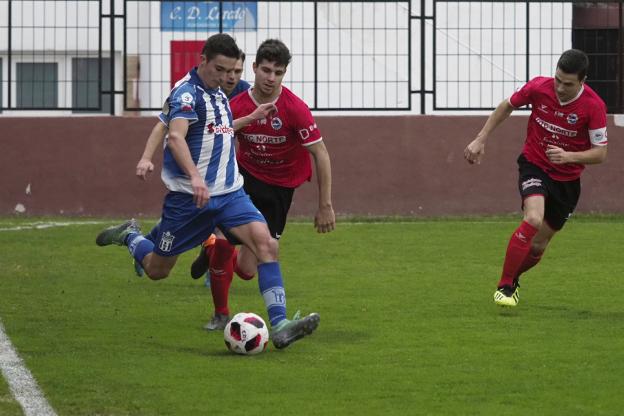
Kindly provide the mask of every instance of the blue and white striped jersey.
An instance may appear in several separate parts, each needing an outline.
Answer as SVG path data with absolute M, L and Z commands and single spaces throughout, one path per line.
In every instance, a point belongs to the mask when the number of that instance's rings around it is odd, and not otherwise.
M 165 103 L 159 118 L 166 125 L 176 118 L 187 118 L 190 123 L 186 139 L 192 158 L 200 173 L 204 178 L 210 194 L 214 196 L 230 193 L 242 187 L 243 179 L 239 172 L 235 156 L 233 120 L 228 100 L 220 88 L 214 89 L 206 88 L 194 68 L 183 78 L 176 83 Z M 192 193 L 190 179 L 176 162 L 165 140 L 163 166 L 161 177 L 167 188 L 171 191 Z

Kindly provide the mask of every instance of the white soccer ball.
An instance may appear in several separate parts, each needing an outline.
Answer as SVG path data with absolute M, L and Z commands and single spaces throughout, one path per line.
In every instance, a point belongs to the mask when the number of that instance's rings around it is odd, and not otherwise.
M 227 324 L 224 330 L 224 338 L 227 348 L 234 353 L 246 355 L 253 355 L 258 354 L 266 349 L 269 339 L 269 332 L 266 324 L 261 317 L 253 313 L 246 312 L 242 312 L 235 315 Z

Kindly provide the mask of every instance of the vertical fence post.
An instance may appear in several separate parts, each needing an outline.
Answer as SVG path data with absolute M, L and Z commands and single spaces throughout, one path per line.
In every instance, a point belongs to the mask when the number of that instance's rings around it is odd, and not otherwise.
M 420 88 L 421 92 L 420 97 L 420 114 L 425 115 L 426 97 L 425 88 L 426 78 L 426 73 L 425 75 L 426 68 L 425 64 L 426 58 L 426 44 L 425 40 L 426 34 L 425 26 L 426 4 L 426 0 L 421 0 L 420 13 L 420 62 Z M 410 32 L 410 48 L 409 52 L 411 56 L 411 29 Z M 410 2 L 410 17 L 411 15 L 411 0 Z M 435 0 L 433 3 L 435 9 Z M 410 111 L 411 109 L 411 103 L 410 105 Z
M 623 102 L 623 97 L 624 93 L 623 88 L 623 83 L 622 79 L 624 75 L 623 60 L 624 46 L 623 44 L 624 40 L 623 13 L 622 3 L 620 0 L 618 7 L 618 53 L 617 60 L 616 64 L 619 71 L 619 74 L 617 82 L 618 88 L 617 94 L 618 100 L 618 113 L 624 113 Z
M 223 0 L 219 0 L 219 33 L 223 33 Z
M 110 108 L 110 115 L 115 115 L 115 66 L 115 23 L 115 0 L 110 0 L 109 20 L 110 24 L 110 95 L 111 99 Z
M 9 0 L 8 7 L 8 47 L 7 51 L 8 63 L 8 97 L 7 108 L 13 108 L 12 103 L 12 0 Z
M 314 107 L 318 109 L 318 2 L 314 0 Z
M 525 33 L 526 51 L 525 52 L 526 56 L 525 63 L 525 82 L 529 82 L 530 68 L 529 62 L 530 56 L 529 48 L 530 46 L 530 22 L 529 24 L 530 18 L 530 0 L 526 0 L 525 20 L 526 24 Z

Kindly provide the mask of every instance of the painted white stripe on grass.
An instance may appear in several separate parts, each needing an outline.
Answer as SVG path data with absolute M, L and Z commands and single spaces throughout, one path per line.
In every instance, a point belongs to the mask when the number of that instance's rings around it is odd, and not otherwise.
M 33 223 L 17 226 L 0 228 L 0 232 L 5 231 L 16 231 L 36 229 L 43 229 L 59 227 L 63 227 L 77 225 L 89 225 L 106 223 L 103 221 L 77 221 L 75 222 L 39 222 Z
M 55 412 L 44 397 L 31 373 L 25 366 L 23 362 L 17 354 L 13 346 L 5 332 L 2 322 L 0 320 L 0 368 L 2 373 L 8 384 L 12 394 L 16 401 L 18 401 L 22 408 L 25 416 L 56 416 Z

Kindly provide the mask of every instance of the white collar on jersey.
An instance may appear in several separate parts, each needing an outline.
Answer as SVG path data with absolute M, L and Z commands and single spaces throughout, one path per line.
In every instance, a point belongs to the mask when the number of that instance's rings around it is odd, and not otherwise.
M 577 96 L 566 102 L 561 102 L 557 96 L 557 98 L 561 106 L 567 105 L 575 101 L 581 96 L 584 91 L 584 85 L 582 85 L 580 90 Z

